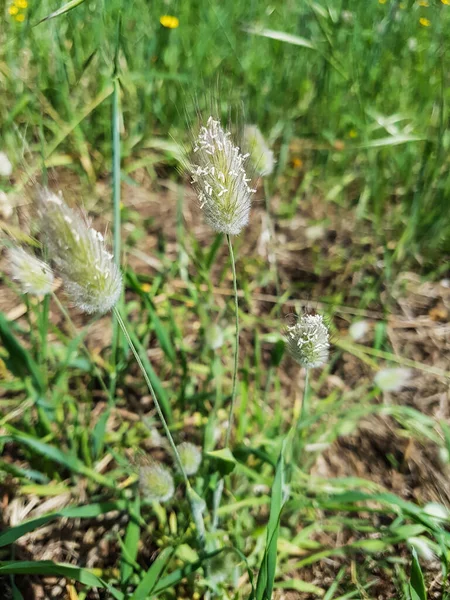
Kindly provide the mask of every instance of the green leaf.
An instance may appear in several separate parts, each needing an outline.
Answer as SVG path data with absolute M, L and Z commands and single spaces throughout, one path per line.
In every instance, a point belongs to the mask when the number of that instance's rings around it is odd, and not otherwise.
M 61 517 L 70 518 L 94 518 L 113 510 L 123 510 L 127 507 L 125 501 L 120 501 L 116 502 L 112 502 L 98 503 L 82 506 L 64 508 L 57 512 L 51 513 L 23 522 L 18 525 L 0 533 L 0 547 L 10 545 L 24 535 L 36 529 L 41 526 Z
M 99 484 L 109 488 L 116 489 L 117 485 L 114 481 L 98 473 L 92 468 L 88 467 L 80 460 L 75 456 L 64 452 L 57 448 L 32 437 L 21 434 L 14 434 L 6 436 L 0 436 L 0 442 L 6 442 L 13 441 L 24 445 L 52 461 L 62 465 L 71 471 L 86 476 Z
M 290 579 L 284 581 L 275 583 L 273 587 L 280 589 L 288 589 L 306 593 L 311 593 L 321 597 L 324 595 L 325 591 L 321 588 L 310 583 L 297 579 Z
M 166 589 L 174 586 L 203 566 L 204 562 L 216 556 L 222 552 L 222 548 L 203 555 L 201 559 L 193 563 L 188 564 L 174 571 L 160 580 L 153 590 L 155 596 Z
M 34 387 L 41 395 L 44 391 L 44 383 L 38 366 L 28 351 L 22 346 L 13 333 L 11 323 L 5 317 L 3 313 L 0 313 L 0 337 L 3 344 L 9 355 L 5 362 L 9 369 L 15 376 L 20 378 L 31 377 Z
M 54 18 L 66 13 L 75 8 L 84 2 L 84 0 L 71 0 L 65 4 L 57 10 L 48 15 L 35 24 L 38 25 L 43 22 Z
M 356 148 L 380 148 L 399 145 L 412 142 L 416 142 L 425 141 L 426 138 L 418 136 L 402 134 L 371 140 L 362 144 L 357 145 L 351 147 Z
M 248 26 L 243 29 L 248 33 L 268 38 L 311 49 L 316 49 L 315 45 L 308 40 L 302 37 L 286 33 L 281 31 L 277 31 L 260 27 L 254 26 Z
M 159 318 L 152 303 L 152 302 L 147 293 L 143 292 L 141 284 L 133 271 L 129 270 L 127 272 L 127 279 L 131 287 L 140 295 L 144 302 L 150 317 L 151 324 L 154 330 L 160 346 L 173 365 L 176 361 L 176 353 L 167 329 Z
M 280 365 L 284 354 L 285 348 L 285 344 L 284 340 L 280 339 L 275 343 L 275 344 L 271 352 L 271 362 L 272 366 L 277 367 Z
M 174 552 L 174 548 L 168 547 L 163 549 L 143 577 L 130 600 L 146 600 L 154 589 Z
M 210 271 L 215 261 L 216 256 L 218 251 L 222 244 L 223 240 L 223 234 L 219 233 L 216 236 L 212 244 L 206 257 L 205 264 L 207 271 Z
M 206 454 L 209 458 L 213 460 L 216 468 L 222 476 L 230 474 L 234 469 L 237 463 L 236 459 L 234 457 L 231 452 L 228 448 L 224 448 L 219 450 L 208 452 Z
M 124 595 L 90 571 L 90 570 L 60 563 L 55 563 L 52 561 L 5 561 L 0 563 L 0 576 L 5 575 L 32 575 L 59 576 L 74 580 L 91 587 L 96 587 L 108 590 L 112 597 L 116 600 L 125 600 Z
M 134 331 L 130 327 L 128 332 L 133 343 L 136 348 L 141 360 L 159 401 L 164 415 L 169 423 L 173 421 L 171 406 L 165 389 L 163 386 L 161 381 L 153 369 L 151 364 L 143 347 Z
M 283 499 L 283 487 L 285 479 L 285 470 L 283 454 L 284 452 L 284 444 L 277 463 L 272 492 L 269 521 L 267 528 L 267 536 L 266 547 L 259 571 L 256 589 L 256 600 L 271 600 L 276 570 L 277 556 L 277 545 L 280 523 L 281 514 L 284 502 Z
M 137 492 L 132 509 L 133 516 L 130 517 L 125 538 L 124 547 L 127 552 L 122 554 L 121 567 L 121 580 L 123 584 L 127 583 L 133 572 L 133 567 L 132 563 L 136 561 L 138 550 L 140 535 L 140 527 L 139 523 L 140 511 L 140 497 Z
M 427 600 L 427 593 L 424 579 L 416 551 L 413 548 L 412 553 L 412 560 L 410 582 L 410 587 L 411 593 L 414 592 L 420 600 Z

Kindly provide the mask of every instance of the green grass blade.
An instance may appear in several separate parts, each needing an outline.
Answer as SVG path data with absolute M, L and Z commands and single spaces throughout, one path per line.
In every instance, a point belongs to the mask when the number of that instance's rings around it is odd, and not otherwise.
M 273 586 L 277 589 L 294 590 L 300 592 L 317 595 L 316 596 L 321 598 L 324 594 L 324 590 L 321 588 L 311 583 L 302 580 L 296 579 L 289 579 L 277 583 Z
M 154 589 L 174 552 L 173 548 L 169 547 L 164 549 L 163 549 L 146 573 L 139 584 L 130 600 L 146 600 Z
M 44 385 L 39 367 L 31 355 L 29 351 L 24 348 L 13 333 L 11 323 L 5 317 L 3 313 L 0 313 L 0 337 L 3 344 L 8 353 L 9 357 L 5 361 L 10 371 L 16 376 L 20 378 L 31 377 L 34 387 L 39 393 L 43 393 L 44 389 Z
M 133 572 L 133 568 L 132 563 L 136 562 L 138 551 L 140 535 L 140 526 L 138 520 L 140 516 L 140 496 L 137 492 L 133 505 L 130 518 L 127 528 L 124 544 L 124 551 L 122 555 L 121 568 L 121 580 L 122 584 L 126 584 Z M 134 514 L 139 517 L 135 519 Z
M 412 135 L 398 134 L 398 135 L 381 138 L 369 141 L 352 147 L 355 147 L 359 149 L 370 148 L 381 148 L 414 142 L 419 142 L 427 139 L 422 136 L 416 136 Z
M 269 521 L 267 529 L 267 539 L 266 546 L 258 577 L 256 591 L 256 600 L 271 600 L 276 570 L 277 558 L 277 545 L 281 514 L 283 506 L 283 488 L 285 477 L 285 470 L 283 453 L 284 449 L 284 444 L 282 451 L 278 460 L 275 475 L 272 492 Z
M 286 33 L 285 32 L 262 28 L 254 26 L 249 26 L 244 28 L 244 31 L 251 34 L 260 36 L 276 40 L 310 49 L 316 49 L 316 46 L 310 41 L 304 38 L 299 36 Z
M 161 579 L 153 590 L 153 595 L 156 595 L 167 589 L 176 585 L 186 577 L 190 576 L 203 566 L 204 562 L 216 556 L 222 552 L 222 548 L 213 552 L 204 554 L 201 559 L 193 563 L 188 564 L 183 567 L 176 570 Z
M 84 2 L 86 0 L 71 0 L 55 11 L 45 17 L 36 23 L 35 26 L 41 23 L 57 17 L 62 15 L 72 10 Z
M 58 576 L 77 581 L 87 586 L 96 587 L 108 590 L 112 597 L 116 600 L 124 600 L 124 595 L 119 591 L 108 584 L 89 570 L 84 568 L 74 567 L 70 565 L 55 563 L 51 561 L 5 561 L 0 563 L 0 576 L 5 575 L 33 575 Z
M 12 441 L 26 446 L 44 457 L 65 467 L 75 473 L 86 476 L 99 484 L 112 489 L 117 489 L 117 483 L 107 478 L 98 473 L 93 469 L 88 467 L 74 455 L 70 455 L 62 451 L 57 448 L 32 437 L 28 437 L 24 435 L 16 434 L 0 437 L 0 442 Z
M 164 387 L 163 386 L 161 381 L 153 369 L 151 364 L 143 347 L 134 331 L 130 327 L 129 333 L 130 337 L 138 352 L 147 374 L 159 400 L 166 419 L 170 423 L 172 420 L 172 412 L 168 396 Z
M 57 512 L 44 515 L 37 518 L 26 521 L 1 533 L 0 534 L 0 547 L 10 545 L 24 535 L 58 518 L 94 518 L 113 510 L 125 510 L 126 506 L 125 500 L 115 502 L 96 503 L 88 505 L 73 507 L 68 507 Z
M 417 553 L 413 548 L 412 555 L 412 560 L 410 580 L 410 589 L 413 599 L 415 594 L 419 600 L 427 600 L 427 593 L 423 574 L 420 565 L 417 554 Z
M 121 149 L 120 126 L 120 85 L 118 75 L 118 63 L 120 42 L 121 24 L 121 14 L 117 23 L 114 58 L 114 67 L 112 77 L 112 85 L 113 89 L 112 100 L 112 181 L 113 219 L 113 253 L 115 263 L 120 266 L 121 260 L 121 175 Z M 121 345 L 120 332 L 115 314 L 113 314 L 112 329 L 112 340 L 111 359 L 113 367 L 109 390 L 111 398 L 114 398 L 117 381 L 117 372 L 118 350 Z M 119 305 L 122 305 L 124 299 L 119 299 Z

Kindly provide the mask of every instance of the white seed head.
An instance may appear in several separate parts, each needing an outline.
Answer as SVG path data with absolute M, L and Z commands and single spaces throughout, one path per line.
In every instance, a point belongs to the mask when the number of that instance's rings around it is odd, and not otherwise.
M 435 502 L 430 502 L 425 505 L 424 508 L 425 513 L 437 523 L 441 523 L 445 521 L 450 520 L 450 510 L 442 504 Z
M 255 190 L 250 187 L 251 179 L 247 176 L 246 167 L 248 154 L 243 155 L 239 147 L 235 145 L 231 139 L 231 134 L 223 129 L 219 121 L 210 116 L 206 126 L 202 126 L 194 144 L 193 151 L 188 168 L 206 221 L 215 231 L 237 236 L 248 223 L 251 204 L 251 197 Z
M 386 392 L 393 391 L 399 391 L 407 385 L 412 375 L 411 369 L 399 367 L 400 368 L 385 368 L 378 371 L 374 378 L 374 382 L 381 390 Z
M 351 324 L 349 328 L 349 333 L 353 340 L 357 341 L 363 338 L 367 334 L 370 329 L 370 326 L 367 320 L 360 320 Z
M 154 501 L 163 503 L 169 500 L 173 497 L 175 488 L 173 477 L 169 469 L 162 464 L 155 461 L 152 464 L 140 467 L 139 474 L 139 482 L 142 493 L 145 498 L 150 501 Z
M 7 177 L 9 177 L 12 173 L 12 165 L 8 157 L 4 152 L 0 152 L 0 176 Z
M 236 555 L 231 551 L 225 548 L 221 553 L 211 558 L 208 562 L 208 571 L 209 579 L 216 585 L 230 580 L 233 576 L 233 572 L 239 564 L 239 561 Z
M 259 128 L 255 125 L 247 125 L 244 129 L 244 135 L 245 149 L 249 152 L 251 161 L 257 173 L 261 176 L 267 176 L 273 173 L 275 163 L 273 151 L 268 146 Z
M 197 446 L 191 443 L 187 442 L 182 442 L 177 448 L 181 461 L 183 467 L 187 475 L 194 475 L 198 470 L 200 466 L 202 459 L 202 454 L 201 449 Z
M 26 293 L 39 296 L 47 294 L 51 292 L 54 278 L 50 267 L 44 262 L 20 247 L 9 248 L 8 254 L 11 277 L 19 283 L 23 293 Z
M 112 309 L 121 295 L 122 279 L 119 268 L 113 261 L 112 255 L 108 252 L 102 235 L 87 224 L 83 218 L 67 206 L 62 197 L 44 189 L 38 194 L 38 207 L 41 231 L 48 247 L 48 254 L 53 263 L 58 274 L 63 280 L 66 292 L 76 307 L 87 313 L 105 313 Z
M 422 536 L 418 536 L 416 537 L 411 537 L 407 539 L 407 542 L 415 549 L 417 553 L 423 560 L 428 561 L 433 561 L 437 559 L 437 557 L 431 544 L 432 544 L 426 537 Z
M 312 368 L 321 367 L 327 362 L 329 354 L 329 331 L 323 320 L 321 315 L 304 314 L 292 325 L 288 325 L 286 329 L 286 341 L 288 350 L 294 360 L 307 369 Z
M 10 219 L 14 212 L 13 204 L 10 197 L 3 191 L 0 190 L 0 217 L 6 220 Z

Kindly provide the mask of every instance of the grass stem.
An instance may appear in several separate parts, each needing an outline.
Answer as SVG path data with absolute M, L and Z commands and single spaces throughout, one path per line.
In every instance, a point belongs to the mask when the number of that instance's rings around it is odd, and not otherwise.
M 121 153 L 120 126 L 120 87 L 118 75 L 118 59 L 121 19 L 119 19 L 117 27 L 117 35 L 114 64 L 113 81 L 112 110 L 112 185 L 113 207 L 113 251 L 115 263 L 120 266 L 121 238 Z M 114 398 L 117 381 L 117 355 L 119 343 L 119 330 L 115 318 L 113 318 L 112 329 L 112 343 L 111 356 L 113 369 L 111 373 L 109 391 L 111 397 Z
M 190 486 L 187 476 L 182 464 L 180 456 L 167 423 L 153 387 L 137 350 L 133 342 L 126 326 L 117 308 L 115 308 L 114 311 L 116 319 L 119 325 L 142 373 L 153 400 L 164 430 L 174 455 L 177 466 L 187 487 Z
M 227 239 L 232 269 L 234 294 L 235 316 L 235 339 L 234 362 L 233 370 L 232 391 L 229 413 L 228 423 L 225 440 L 225 447 L 229 447 L 230 439 L 232 428 L 236 397 L 238 372 L 239 348 L 239 313 L 238 294 L 235 261 L 231 239 L 230 235 L 226 235 Z
M 203 552 L 205 548 L 205 530 L 202 513 L 204 502 L 197 495 L 190 485 L 188 478 L 182 463 L 181 458 L 171 433 L 157 397 L 151 382 L 135 345 L 132 340 L 125 323 L 117 308 L 114 308 L 115 318 L 129 346 L 140 369 L 151 395 L 159 417 L 174 456 L 176 464 L 184 481 L 193 519 L 196 526 L 199 544 Z

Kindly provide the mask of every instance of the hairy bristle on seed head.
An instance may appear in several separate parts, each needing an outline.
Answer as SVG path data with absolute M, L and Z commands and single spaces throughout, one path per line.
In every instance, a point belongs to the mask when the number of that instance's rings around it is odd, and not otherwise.
M 182 442 L 177 448 L 180 458 L 184 470 L 187 475 L 193 475 L 197 472 L 199 468 L 201 463 L 202 457 L 201 449 L 197 446 L 189 442 Z
M 150 501 L 161 502 L 165 502 L 171 499 L 175 491 L 173 476 L 167 467 L 156 461 L 148 465 L 140 467 L 139 474 L 139 482 L 142 493 L 145 498 Z
M 43 188 L 37 195 L 38 211 L 41 233 L 48 248 L 48 256 L 55 266 L 55 270 L 62 279 L 67 294 L 76 307 L 87 313 L 106 313 L 114 307 L 120 296 L 122 285 L 121 273 L 107 249 L 103 236 L 89 225 L 80 215 L 67 206 L 61 195 L 57 195 Z
M 244 129 L 244 141 L 246 150 L 249 152 L 251 160 L 254 165 L 255 171 L 262 177 L 271 175 L 274 169 L 275 161 L 273 152 L 269 147 L 260 130 L 257 125 L 246 125 Z
M 54 278 L 51 268 L 44 262 L 22 248 L 18 247 L 9 248 L 8 254 L 11 277 L 18 282 L 23 293 L 25 293 L 39 296 L 49 294 L 52 290 L 52 286 Z
M 286 327 L 285 339 L 287 344 L 288 351 L 294 360 L 307 369 L 321 367 L 327 362 L 329 354 L 329 333 L 328 328 L 325 324 L 321 315 L 304 314 L 293 324 Z
M 215 231 L 232 235 L 237 235 L 248 224 L 252 195 L 256 190 L 250 186 L 251 180 L 247 175 L 246 168 L 249 155 L 241 153 L 240 148 L 234 144 L 231 138 L 231 133 L 225 131 L 219 121 L 210 116 L 205 126 L 202 126 L 194 142 L 192 154 L 187 166 L 206 221 Z

